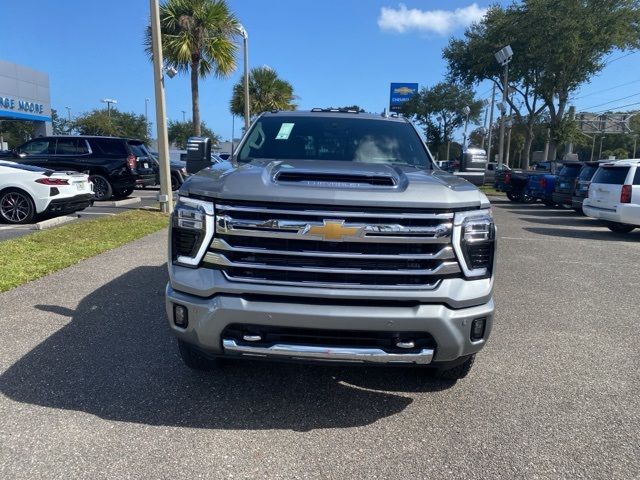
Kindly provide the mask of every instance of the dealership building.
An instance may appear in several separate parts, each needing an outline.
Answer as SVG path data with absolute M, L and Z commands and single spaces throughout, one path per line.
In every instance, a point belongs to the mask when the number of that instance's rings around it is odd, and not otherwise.
M 0 122 L 4 120 L 18 120 L 35 122 L 35 136 L 51 135 L 52 131 L 49 77 L 46 73 L 34 70 L 30 68 L 0 60 Z M 0 124 L 0 133 L 2 128 Z

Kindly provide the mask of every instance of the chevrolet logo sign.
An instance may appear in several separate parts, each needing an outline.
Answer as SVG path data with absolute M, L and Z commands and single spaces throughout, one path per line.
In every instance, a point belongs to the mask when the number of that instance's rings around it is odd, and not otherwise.
M 348 227 L 344 227 L 344 220 L 336 221 L 330 221 L 324 220 L 322 226 L 314 226 L 308 225 L 302 230 L 301 234 L 304 235 L 317 236 L 321 237 L 326 241 L 344 241 L 345 237 L 361 237 L 364 231 L 364 226 Z

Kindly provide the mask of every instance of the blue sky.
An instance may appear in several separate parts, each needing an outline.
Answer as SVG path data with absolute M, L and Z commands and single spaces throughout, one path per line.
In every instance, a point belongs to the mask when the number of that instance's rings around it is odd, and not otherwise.
M 250 66 L 268 65 L 293 84 L 301 109 L 357 104 L 369 111 L 380 111 L 388 105 L 389 82 L 416 82 L 429 87 L 441 80 L 447 70 L 440 54 L 450 36 L 460 36 L 468 22 L 477 17 L 491 2 L 476 0 L 404 0 L 405 7 L 398 1 L 358 0 L 230 0 L 229 4 L 250 34 Z M 71 106 L 72 116 L 102 106 L 100 99 L 106 97 L 117 99 L 119 110 L 144 113 L 144 98 L 150 98 L 149 117 L 154 122 L 152 70 L 142 47 L 143 32 L 148 18 L 149 1 L 145 0 L 111 0 L 102 2 L 82 0 L 7 0 L 0 10 L 4 19 L 0 35 L 0 58 L 50 73 L 52 107 L 66 115 L 65 106 Z M 640 54 L 613 53 L 606 70 L 578 92 L 575 103 L 579 111 L 594 106 L 596 111 L 640 101 Z M 202 119 L 224 138 L 230 137 L 232 124 L 228 106 L 232 87 L 242 74 L 240 67 L 229 79 L 208 78 L 200 83 Z M 190 91 L 188 77 L 180 76 L 166 82 L 166 95 L 169 119 L 182 119 L 182 109 L 190 118 Z M 486 97 L 490 88 L 489 84 L 478 86 L 478 96 Z

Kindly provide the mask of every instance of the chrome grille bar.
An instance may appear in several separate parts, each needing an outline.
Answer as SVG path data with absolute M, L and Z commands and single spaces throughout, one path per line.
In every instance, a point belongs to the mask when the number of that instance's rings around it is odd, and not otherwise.
M 442 249 L 435 253 L 416 254 L 412 253 L 406 254 L 376 254 L 337 252 L 308 251 L 292 250 L 279 250 L 233 246 L 229 244 L 226 240 L 219 238 L 215 238 L 211 245 L 212 250 L 223 251 L 276 255 L 287 255 L 295 257 L 334 258 L 342 258 L 358 260 L 368 259 L 371 260 L 440 260 L 455 259 L 455 254 L 452 247 L 447 246 L 443 246 Z
M 308 216 L 329 217 L 342 218 L 346 217 L 351 218 L 388 218 L 396 220 L 401 219 L 429 219 L 442 220 L 453 219 L 454 213 L 400 213 L 353 211 L 334 211 L 323 209 L 317 209 L 311 208 L 307 209 L 295 210 L 278 209 L 255 206 L 242 206 L 222 204 L 216 204 L 216 210 L 221 211 L 278 214 Z
M 235 219 L 227 215 L 216 215 L 216 232 L 225 235 L 236 235 L 268 237 L 286 239 L 313 240 L 323 240 L 322 236 L 307 233 L 310 228 L 324 226 L 323 222 L 314 222 L 272 219 L 268 220 L 253 220 Z M 356 228 L 362 230 L 362 236 L 355 236 L 347 238 L 351 242 L 409 243 L 449 243 L 453 227 L 451 222 L 443 223 L 433 226 L 416 227 L 412 226 L 406 227 L 399 224 L 366 224 L 345 222 L 343 226 L 347 228 Z
M 412 275 L 416 276 L 435 275 L 448 275 L 461 272 L 457 262 L 443 262 L 433 269 L 404 269 L 392 270 L 374 269 L 370 270 L 353 268 L 321 268 L 309 266 L 300 267 L 243 262 L 233 262 L 223 255 L 209 251 L 205 256 L 203 262 L 219 266 L 239 268 L 245 268 L 263 270 L 273 270 L 297 272 L 336 273 L 358 274 L 369 275 Z

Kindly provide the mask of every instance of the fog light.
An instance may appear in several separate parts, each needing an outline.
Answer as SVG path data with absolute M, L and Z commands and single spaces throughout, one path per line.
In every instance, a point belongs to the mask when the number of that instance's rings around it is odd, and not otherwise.
M 175 325 L 182 328 L 186 328 L 188 325 L 188 312 L 187 308 L 181 305 L 174 304 L 174 321 Z
M 486 318 L 481 318 L 477 319 L 474 319 L 472 323 L 471 328 L 470 337 L 471 341 L 476 341 L 480 340 L 484 337 Z

